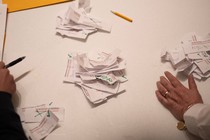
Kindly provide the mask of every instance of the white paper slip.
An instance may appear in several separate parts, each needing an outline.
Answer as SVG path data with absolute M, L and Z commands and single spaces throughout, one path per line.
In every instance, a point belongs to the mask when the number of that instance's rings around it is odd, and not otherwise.
M 118 82 L 113 83 L 115 84 L 109 85 L 111 84 L 101 82 L 101 81 L 96 80 L 94 81 L 84 83 L 83 81 L 82 85 L 90 88 L 105 92 L 112 94 L 116 94 L 118 92 L 120 85 L 120 83 Z
M 44 107 L 45 107 L 45 104 L 40 105 L 35 106 L 25 107 L 17 108 L 17 112 L 19 115 L 22 122 L 26 121 L 25 120 L 25 116 L 26 116 L 25 112 L 27 112 L 28 109 L 31 113 L 30 109 L 31 110 L 33 110 L 33 112 L 37 109 L 35 108 Z M 27 120 L 29 118 L 34 118 L 33 114 L 34 115 L 35 114 L 26 113 L 30 115 L 28 116 Z
M 78 65 L 75 55 L 77 54 L 75 54 L 71 53 L 73 54 L 68 54 L 67 66 L 66 67 L 64 78 L 64 82 L 68 82 L 72 83 L 81 82 L 81 80 L 77 75 L 76 73 L 80 71 L 80 66 Z
M 112 96 L 114 95 L 112 94 L 108 94 L 104 92 L 89 88 L 81 85 L 81 88 L 85 96 L 94 104 L 100 103 L 107 100 L 107 97 Z
M 55 114 L 59 120 L 60 121 L 64 121 L 65 111 L 65 109 L 61 107 L 51 107 L 49 108 L 39 108 L 38 107 L 37 112 L 42 113 L 46 113 L 44 114 L 48 113 L 48 109 L 49 110 Z
M 84 10 L 88 13 L 90 13 L 90 11 L 92 7 L 90 4 L 91 4 L 90 1 L 91 0 L 77 0 L 78 2 L 77 3 L 78 5 L 76 6 L 80 9 L 81 8 L 86 9 Z
M 163 48 L 161 51 L 161 58 L 165 60 L 166 61 L 170 61 L 170 57 L 168 52 L 170 52 L 166 49 L 168 48 Z
M 0 46 L 1 50 L 3 47 L 5 35 L 6 27 L 7 12 L 7 5 L 5 4 L 0 4 Z
M 50 111 L 48 111 L 48 112 L 44 117 L 38 126 L 30 130 L 30 132 L 32 135 L 32 139 L 39 140 L 44 138 L 50 134 L 55 128 L 57 125 L 59 120 L 56 116 L 55 114 Z
M 174 49 L 169 51 L 168 54 L 169 52 L 170 59 L 173 65 L 176 65 L 181 62 L 185 60 L 186 56 L 185 58 L 185 54 L 182 47 L 178 47 Z
M 210 76 L 210 72 L 209 71 L 204 74 L 201 72 L 199 68 L 195 69 L 193 74 L 196 73 L 198 77 L 199 75 L 200 79 L 203 78 L 209 78 Z
M 91 100 L 89 101 L 92 102 L 94 104 L 96 104 L 106 101 L 109 97 L 116 96 L 121 93 L 125 92 L 125 89 L 123 88 L 119 89 L 117 93 L 116 94 L 112 94 L 98 90 L 83 86 L 84 85 L 80 85 L 83 92 L 87 99 Z
M 195 66 L 194 62 L 192 65 L 187 68 L 183 71 L 186 75 L 189 75 L 195 71 L 195 69 L 199 68 L 197 66 L 196 64 Z
M 206 52 L 195 52 L 197 53 L 193 53 L 187 54 L 187 56 L 189 59 L 198 60 L 202 60 L 209 59 L 210 57 L 208 53 Z
M 39 105 L 41 106 L 27 107 L 23 108 L 19 108 L 16 110 L 18 110 L 17 112 L 20 116 L 22 122 L 29 123 L 37 123 L 41 122 L 41 121 L 47 113 L 48 111 L 49 110 L 55 114 L 59 119 L 59 121 L 64 121 L 65 111 L 65 109 L 60 107 L 52 107 L 48 108 L 44 105 Z
M 199 68 L 202 72 L 204 74 L 209 71 L 210 71 L 210 59 L 206 59 L 208 60 L 198 61 L 200 62 L 195 62 L 195 63 Z

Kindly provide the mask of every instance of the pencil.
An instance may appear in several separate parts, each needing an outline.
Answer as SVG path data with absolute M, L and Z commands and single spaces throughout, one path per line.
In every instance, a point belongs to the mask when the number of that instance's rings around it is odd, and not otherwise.
M 15 60 L 4 66 L 4 68 L 8 68 L 22 61 L 25 57 L 24 55 L 23 57 L 21 57 Z
M 113 11 L 111 11 L 112 13 L 130 22 L 134 21 L 130 18 L 117 12 Z

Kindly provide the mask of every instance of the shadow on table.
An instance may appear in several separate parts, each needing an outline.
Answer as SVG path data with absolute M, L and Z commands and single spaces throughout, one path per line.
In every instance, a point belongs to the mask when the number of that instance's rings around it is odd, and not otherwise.
M 16 92 L 17 93 L 13 95 L 12 98 L 13 105 L 15 108 L 19 106 L 21 101 L 21 95 L 19 91 L 18 90 L 17 88 Z M 30 70 L 28 71 L 27 71 L 19 76 L 20 77 L 15 78 L 15 82 L 17 82 L 26 76 L 32 71 Z

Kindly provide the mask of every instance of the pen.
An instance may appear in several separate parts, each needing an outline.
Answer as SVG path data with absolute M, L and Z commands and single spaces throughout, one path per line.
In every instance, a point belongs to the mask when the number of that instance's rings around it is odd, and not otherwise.
M 117 12 L 111 11 L 112 13 L 130 22 L 134 21 L 132 19 L 121 14 Z
M 25 57 L 24 55 L 23 57 L 21 57 L 15 60 L 4 66 L 4 68 L 8 68 L 22 61 Z

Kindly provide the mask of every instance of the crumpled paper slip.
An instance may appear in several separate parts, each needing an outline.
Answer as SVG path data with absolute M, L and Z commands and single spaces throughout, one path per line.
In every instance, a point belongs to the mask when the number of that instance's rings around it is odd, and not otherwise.
M 126 90 L 121 88 L 121 84 L 122 84 L 128 80 L 126 76 L 125 70 L 126 68 L 126 64 L 125 60 L 121 57 L 120 56 L 120 50 L 115 50 L 111 53 L 103 52 L 96 53 L 92 55 L 90 55 L 87 53 L 76 53 L 69 55 L 68 61 L 65 73 L 64 80 L 65 82 L 79 85 L 81 88 L 84 94 L 92 103 L 96 104 L 102 102 L 108 99 L 106 98 L 117 94 L 118 94 L 123 91 Z
M 71 2 L 68 9 L 66 11 L 62 11 L 58 14 L 56 22 L 57 22 L 56 28 L 56 32 L 61 35 L 74 38 L 85 39 L 87 38 L 87 36 L 93 33 L 99 31 L 97 30 L 102 30 L 107 32 L 111 32 L 111 25 L 105 22 L 100 19 L 95 17 L 90 14 L 91 8 L 90 4 L 90 0 L 77 0 L 72 2 Z
M 186 35 L 185 35 L 181 41 L 178 47 L 168 50 L 164 48 L 161 53 L 161 57 L 163 61 L 167 61 L 171 62 L 172 66 L 179 72 L 182 72 L 188 75 L 193 74 L 195 78 L 200 80 L 203 79 L 210 77 L 210 35 L 208 34 L 207 36 L 203 37 L 198 36 L 196 33 L 190 33 Z

